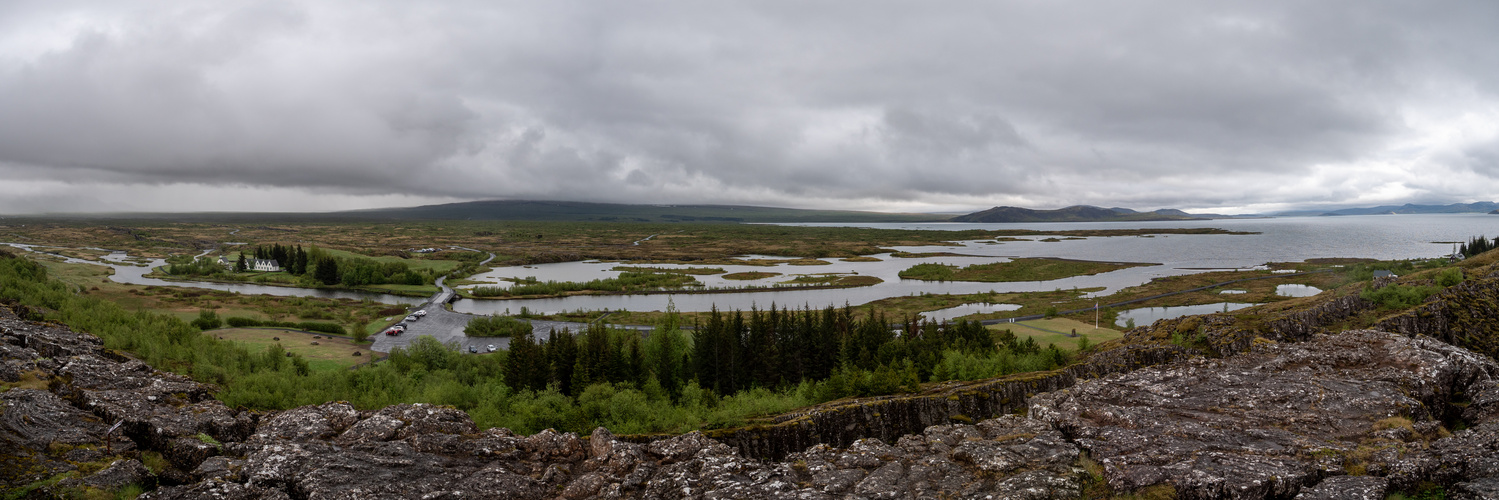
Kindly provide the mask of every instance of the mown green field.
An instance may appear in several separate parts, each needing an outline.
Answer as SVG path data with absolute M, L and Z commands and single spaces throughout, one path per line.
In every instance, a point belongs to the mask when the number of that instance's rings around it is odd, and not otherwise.
M 322 334 L 275 328 L 224 328 L 204 332 L 205 335 L 210 335 L 220 339 L 245 345 L 255 354 L 261 353 L 271 346 L 277 344 L 287 351 L 304 357 L 313 370 L 329 370 L 346 369 L 355 365 L 370 361 L 374 357 L 367 347 L 355 345 L 348 339 Z M 315 341 L 319 345 L 312 345 Z
M 1108 323 L 1100 323 L 1096 330 L 1093 323 L 1064 318 L 1053 318 L 1001 324 L 988 326 L 992 330 L 1003 330 L 1008 329 L 1020 339 L 1031 337 L 1038 345 L 1045 346 L 1052 343 L 1063 350 L 1076 351 L 1080 338 L 1069 335 L 1074 332 L 1080 336 L 1086 336 L 1092 345 L 1123 337 L 1124 332 L 1111 328 Z
M 439 273 L 445 273 L 457 268 L 462 263 L 451 260 L 423 259 L 413 259 L 387 255 L 383 256 L 372 256 L 336 249 L 323 248 L 329 255 L 342 258 L 359 258 L 373 260 L 383 263 L 397 262 L 405 264 L 412 269 L 429 269 Z

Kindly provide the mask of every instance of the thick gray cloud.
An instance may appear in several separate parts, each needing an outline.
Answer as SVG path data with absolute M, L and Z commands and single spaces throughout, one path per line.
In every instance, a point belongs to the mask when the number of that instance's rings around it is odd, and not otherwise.
M 1179 0 L 1136 2 L 630 2 L 8 2 L 0 5 L 0 179 L 0 213 L 45 210 L 199 210 L 272 204 L 279 209 L 322 209 L 489 198 L 563 199 L 646 203 L 695 202 L 906 210 L 960 210 L 1004 204 L 1051 208 L 1073 204 L 1257 211 L 1304 205 L 1499 200 L 1499 51 L 1499 5 L 1492 2 L 1199 2 Z

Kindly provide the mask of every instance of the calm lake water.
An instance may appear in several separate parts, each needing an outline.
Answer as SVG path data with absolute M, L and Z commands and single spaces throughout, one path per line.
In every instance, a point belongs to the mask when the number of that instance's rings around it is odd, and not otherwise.
M 951 231 L 973 229 L 1027 229 L 1043 231 L 1082 229 L 1210 228 L 1259 233 L 1250 235 L 1156 235 L 1152 237 L 1098 237 L 1042 243 L 1043 235 L 1016 242 L 966 241 L 940 246 L 893 248 L 913 252 L 946 251 L 980 256 L 901 259 L 878 254 L 881 262 L 843 262 L 831 259 L 827 266 L 721 266 L 728 272 L 757 271 L 780 272 L 783 276 L 750 282 L 724 280 L 716 276 L 697 277 L 707 286 L 734 286 L 770 284 L 788 279 L 794 274 L 849 273 L 879 277 L 886 282 L 875 286 L 828 290 L 791 290 L 743 293 L 582 296 L 565 298 L 491 301 L 462 300 L 454 304 L 455 311 L 488 314 L 519 311 L 521 306 L 540 313 L 573 310 L 665 310 L 669 301 L 679 310 L 688 311 L 777 306 L 821 308 L 830 305 L 859 304 L 883 298 L 924 293 L 963 293 L 1025 291 L 1104 287 L 1103 295 L 1159 277 L 1212 270 L 1253 268 L 1270 262 L 1297 262 L 1313 258 L 1351 257 L 1387 260 L 1437 257 L 1452 252 L 1452 242 L 1478 235 L 1499 235 L 1499 216 L 1483 214 L 1433 214 L 1143 222 L 987 224 L 951 223 L 793 224 L 820 227 L 859 227 Z M 1132 268 L 1098 275 L 1043 282 L 1001 283 L 942 283 L 900 279 L 896 273 L 918 263 L 929 262 L 962 265 L 1003 261 L 1010 257 L 1055 257 L 1087 260 L 1149 262 L 1160 265 Z M 580 281 L 617 276 L 614 263 L 574 262 L 496 269 L 480 278 L 533 277 L 541 280 Z
M 1243 303 L 1214 303 L 1207 304 L 1172 307 L 1157 307 L 1130 309 L 1119 313 L 1116 320 L 1116 326 L 1127 327 L 1132 318 L 1136 326 L 1146 326 L 1163 319 L 1172 319 L 1185 316 L 1229 312 L 1253 306 L 1259 304 Z

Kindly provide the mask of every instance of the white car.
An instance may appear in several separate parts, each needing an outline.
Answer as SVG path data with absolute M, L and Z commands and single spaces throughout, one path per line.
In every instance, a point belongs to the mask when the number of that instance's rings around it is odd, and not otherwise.
M 412 315 L 413 316 L 408 316 L 403 320 L 409 322 L 414 322 L 419 320 L 420 319 L 418 316 Z
M 486 346 L 487 352 L 494 352 L 497 350 L 495 345 L 491 344 Z
M 424 310 L 419 310 L 414 313 L 413 312 L 413 316 L 419 317 L 423 317 L 427 315 L 427 312 Z

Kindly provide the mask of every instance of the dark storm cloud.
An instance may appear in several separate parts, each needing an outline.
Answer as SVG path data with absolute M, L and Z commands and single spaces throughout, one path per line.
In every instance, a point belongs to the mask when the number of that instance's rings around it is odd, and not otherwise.
M 1088 204 L 1152 207 L 1258 207 L 1444 195 L 1457 201 L 1495 198 L 1499 57 L 1494 51 L 1499 12 L 1490 2 L 944 2 L 760 2 L 735 4 L 694 2 L 214 2 L 13 3 L 0 8 L 0 169 L 17 192 L 83 180 L 124 186 L 189 185 L 240 186 L 294 202 L 298 191 L 356 196 L 400 193 L 430 199 L 511 197 L 641 202 L 702 202 L 870 208 Z

